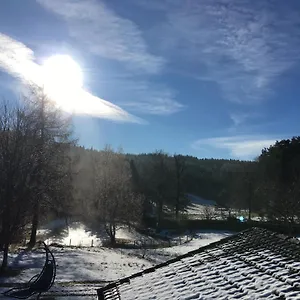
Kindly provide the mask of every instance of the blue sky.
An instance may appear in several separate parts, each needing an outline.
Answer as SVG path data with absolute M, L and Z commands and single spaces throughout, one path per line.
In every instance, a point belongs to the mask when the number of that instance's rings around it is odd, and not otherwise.
M 180 153 L 203 157 L 253 159 L 262 149 L 278 140 L 300 134 L 299 109 L 300 87 L 298 81 L 300 73 L 300 1 L 204 0 L 60 0 L 2 0 L 0 13 L 0 94 L 4 97 L 15 97 L 27 80 L 33 80 L 32 73 L 25 68 L 35 69 L 48 57 L 59 54 L 70 55 L 81 67 L 84 79 L 84 92 L 81 101 L 86 107 L 84 115 L 79 112 L 75 119 L 75 131 L 80 143 L 88 147 L 101 148 L 106 144 L 116 146 L 122 145 L 125 151 L 133 153 L 146 152 L 162 149 L 170 153 Z M 73 98 L 71 94 L 64 97 Z

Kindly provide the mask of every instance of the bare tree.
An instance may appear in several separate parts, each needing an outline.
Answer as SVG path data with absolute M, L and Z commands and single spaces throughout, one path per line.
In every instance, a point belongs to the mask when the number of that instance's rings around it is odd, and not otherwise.
M 31 198 L 32 202 L 32 224 L 29 245 L 33 247 L 36 242 L 36 235 L 39 222 L 39 218 L 43 207 L 56 207 L 56 203 L 62 203 L 63 199 L 67 199 L 72 196 L 71 189 L 72 185 L 69 179 L 71 178 L 70 157 L 70 147 L 76 143 L 71 138 L 72 131 L 71 128 L 71 119 L 65 116 L 47 96 L 42 88 L 32 87 L 30 95 L 24 100 L 30 112 L 30 117 L 35 123 L 35 128 L 37 132 L 34 143 L 35 157 L 34 171 L 32 173 L 32 179 L 36 188 Z
M 8 248 L 11 243 L 29 221 L 30 216 L 32 218 L 31 245 L 35 245 L 37 227 L 41 211 L 47 207 L 57 208 L 59 203 L 66 203 L 64 198 L 69 198 L 72 185 L 70 176 L 69 153 L 71 144 L 70 137 L 70 123 L 61 117 L 60 111 L 50 102 L 40 89 L 33 89 L 33 94 L 15 105 L 11 103 L 3 103 L 0 109 L 0 206 L 1 221 L 1 239 L 0 244 L 4 250 L 2 265 L 2 271 L 7 267 Z
M 139 195 L 134 193 L 132 189 L 131 174 L 130 166 L 121 150 L 115 153 L 110 147 L 106 147 L 101 153 L 97 155 L 94 165 L 95 169 L 95 186 L 96 190 L 95 197 L 95 210 L 97 219 L 103 224 L 112 245 L 116 244 L 116 232 L 119 226 L 133 224 L 140 221 L 142 209 L 142 197 Z
M 215 216 L 215 207 L 207 205 L 204 205 L 201 210 L 202 210 L 202 214 L 205 219 L 208 220 L 212 220 Z
M 34 124 L 27 114 L 25 110 L 7 103 L 2 103 L 0 110 L 0 200 L 1 228 L 1 245 L 3 249 L 3 258 L 1 267 L 1 271 L 5 270 L 7 266 L 8 254 L 9 246 L 11 243 L 22 230 L 28 221 L 28 213 L 30 205 L 30 197 L 32 193 L 31 183 L 31 176 L 35 159 L 35 154 L 31 145 L 34 140 L 35 136 Z
M 75 163 L 73 167 L 73 197 L 74 199 L 72 209 L 72 213 L 78 218 L 86 222 L 87 222 L 93 219 L 95 209 L 92 204 L 94 202 L 96 195 L 95 179 L 96 177 L 96 165 L 97 161 L 95 158 L 95 151 L 90 150 L 79 147 L 75 147 L 72 152 L 72 157 L 74 156 L 73 160 L 75 159 Z

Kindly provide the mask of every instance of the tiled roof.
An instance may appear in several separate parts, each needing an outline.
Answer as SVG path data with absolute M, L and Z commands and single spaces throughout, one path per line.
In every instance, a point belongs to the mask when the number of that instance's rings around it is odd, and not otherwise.
M 300 245 L 298 240 L 289 238 L 285 236 L 259 228 L 253 228 L 196 250 L 156 266 L 110 284 L 98 290 L 98 297 L 102 300 L 126 300 L 133 299 L 140 300 L 156 299 L 160 300 L 167 299 L 274 299 L 300 299 Z

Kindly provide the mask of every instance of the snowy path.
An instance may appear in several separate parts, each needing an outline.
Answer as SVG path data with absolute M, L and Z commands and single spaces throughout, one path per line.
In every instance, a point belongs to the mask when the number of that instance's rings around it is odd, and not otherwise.
M 52 251 L 55 257 L 57 266 L 57 272 L 56 281 L 61 282 L 72 282 L 91 281 L 95 280 L 100 281 L 110 281 L 115 280 L 121 277 L 127 276 L 146 268 L 147 268 L 153 265 L 146 260 L 137 257 L 116 249 L 95 248 L 87 249 L 75 249 L 68 248 L 62 249 L 56 248 L 52 248 Z M 0 278 L 0 283 L 19 282 L 27 282 L 33 275 L 40 273 L 44 263 L 45 255 L 43 251 L 36 251 L 34 252 L 22 252 L 19 254 L 11 254 L 9 260 L 11 266 L 22 269 L 21 274 L 15 277 L 7 278 Z
M 86 249 L 67 248 L 63 249 L 53 247 L 52 250 L 56 259 L 57 267 L 57 274 L 54 286 L 51 289 L 42 299 L 97 299 L 96 293 L 96 289 L 112 281 L 122 277 L 127 276 L 153 265 L 149 262 L 127 254 L 115 249 L 96 248 Z M 14 254 L 10 255 L 10 261 L 12 266 L 24 269 L 19 276 L 8 278 L 0 278 L 0 293 L 14 286 L 18 286 L 21 283 L 26 283 L 33 276 L 41 271 L 45 258 L 44 251 L 26 252 L 23 251 L 18 254 Z

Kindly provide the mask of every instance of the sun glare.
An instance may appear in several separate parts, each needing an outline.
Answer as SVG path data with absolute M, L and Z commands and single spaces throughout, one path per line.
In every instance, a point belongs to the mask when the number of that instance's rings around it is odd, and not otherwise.
M 66 86 L 67 88 L 72 87 L 81 88 L 83 83 L 82 72 L 80 67 L 70 56 L 66 55 L 57 55 L 49 58 L 45 61 L 42 67 L 43 71 L 44 79 L 46 83 L 54 84 L 58 86 Z
M 66 55 L 56 55 L 50 57 L 46 60 L 42 66 L 42 72 L 43 82 L 45 90 L 49 96 L 53 97 L 57 103 L 59 105 L 66 109 L 73 109 L 72 101 L 74 101 L 73 95 L 77 92 L 82 89 L 83 81 L 83 77 L 82 72 L 80 67 L 70 56 Z
M 61 109 L 68 112 L 78 114 L 84 114 L 96 116 L 101 116 L 104 118 L 112 118 L 119 119 L 124 113 L 124 111 L 116 106 L 104 100 L 94 96 L 83 89 L 83 75 L 80 67 L 69 55 L 56 55 L 48 58 L 40 67 L 41 73 L 37 74 L 42 78 L 36 78 L 36 81 L 40 82 L 46 93 Z

